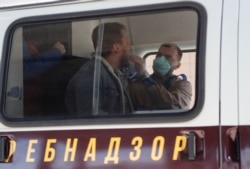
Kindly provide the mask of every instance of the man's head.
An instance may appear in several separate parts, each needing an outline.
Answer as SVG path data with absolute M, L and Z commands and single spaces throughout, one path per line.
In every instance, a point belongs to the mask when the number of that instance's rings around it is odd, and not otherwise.
M 115 22 L 110 22 L 112 23 L 103 23 L 102 25 L 104 30 L 103 33 L 103 37 L 99 37 L 98 38 L 98 34 L 101 24 L 96 27 L 95 27 L 92 33 L 92 39 L 95 50 L 96 50 L 98 42 L 102 38 L 102 48 L 101 55 L 114 67 L 127 66 L 128 64 L 128 60 L 130 48 L 130 44 L 127 35 L 125 26 L 119 23 Z
M 169 65 L 169 71 L 163 76 L 167 76 L 172 74 L 174 70 L 179 69 L 181 65 L 182 53 L 181 49 L 175 44 L 171 43 L 163 43 L 158 50 L 158 53 L 156 54 L 156 58 L 154 62 L 155 62 L 153 67 L 155 72 L 157 72 L 157 69 L 160 71 L 159 68 L 160 67 L 161 67 L 160 69 L 165 69 L 165 71 Z M 162 75 L 164 71 L 162 70 Z M 168 66 L 166 66 L 167 64 Z M 163 65 L 164 64 L 166 65 Z

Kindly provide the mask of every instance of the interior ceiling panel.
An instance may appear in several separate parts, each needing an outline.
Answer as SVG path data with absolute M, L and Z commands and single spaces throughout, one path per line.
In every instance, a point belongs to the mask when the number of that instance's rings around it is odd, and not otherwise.
M 133 44 L 136 45 L 158 43 L 166 42 L 187 41 L 191 41 L 196 40 L 197 30 L 197 13 L 191 11 L 181 12 L 171 12 L 159 14 L 139 16 L 130 17 L 131 35 L 133 39 Z
M 193 49 L 196 41 L 197 32 L 198 20 L 196 12 L 192 11 L 177 11 L 175 12 L 167 12 L 155 14 L 140 15 L 136 16 L 104 18 L 101 20 L 94 20 L 74 22 L 72 24 L 72 28 L 73 36 L 72 34 L 73 53 L 76 55 L 86 55 L 94 51 L 91 38 L 92 31 L 96 25 L 100 23 L 113 22 L 118 22 L 123 24 L 127 27 L 128 36 L 134 48 L 141 52 L 148 50 L 153 50 L 157 49 L 158 45 L 164 42 L 178 42 L 178 44 L 186 44 L 183 46 L 192 46 Z
M 129 35 L 134 46 L 135 45 L 141 45 L 159 43 L 166 42 L 189 41 L 194 41 L 196 40 L 198 20 L 196 12 L 192 11 L 177 11 L 175 12 L 169 12 L 154 14 L 144 15 L 125 17 L 107 18 L 102 20 L 102 22 L 118 22 L 123 24 L 127 27 Z

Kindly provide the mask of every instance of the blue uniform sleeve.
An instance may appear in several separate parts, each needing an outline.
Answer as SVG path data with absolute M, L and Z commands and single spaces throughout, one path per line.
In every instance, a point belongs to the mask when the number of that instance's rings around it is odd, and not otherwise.
M 24 79 L 27 79 L 32 78 L 47 71 L 50 68 L 61 60 L 62 60 L 62 55 L 60 51 L 54 48 L 50 49 L 50 50 L 43 53 L 37 56 L 33 57 L 31 57 L 30 52 L 29 54 L 27 46 L 24 42 L 24 47 L 23 52 L 24 56 L 23 57 L 23 63 L 24 69 L 23 67 L 24 73 Z

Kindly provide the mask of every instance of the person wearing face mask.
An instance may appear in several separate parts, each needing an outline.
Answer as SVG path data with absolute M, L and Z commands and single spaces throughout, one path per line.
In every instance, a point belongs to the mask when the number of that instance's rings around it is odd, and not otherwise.
M 120 71 L 120 67 L 128 67 L 129 63 L 129 58 L 130 44 L 127 35 L 125 26 L 119 23 L 115 22 L 109 23 L 104 23 L 95 27 L 92 33 L 92 39 L 95 50 L 96 50 L 98 41 L 98 34 L 100 26 L 104 27 L 103 28 L 102 47 L 100 59 L 100 84 L 98 89 L 99 95 L 99 109 L 99 115 L 130 114 L 133 110 L 132 103 L 129 96 L 129 92 L 127 91 L 127 87 L 124 83 L 123 75 Z M 94 79 L 95 63 L 98 58 L 94 58 L 83 65 L 70 81 L 67 88 L 66 97 L 65 101 L 69 114 L 72 115 L 76 114 L 81 116 L 88 115 L 92 114 L 93 99 Z
M 182 52 L 179 47 L 175 44 L 171 43 L 163 43 L 160 47 L 153 63 L 153 74 L 143 79 L 138 79 L 133 81 L 129 84 L 129 88 L 131 97 L 133 104 L 135 110 L 153 110 L 176 109 L 185 109 L 189 108 L 191 100 L 192 94 L 192 90 L 191 83 L 187 79 L 187 78 L 184 74 L 177 76 L 173 74 L 176 69 L 180 68 L 181 64 Z

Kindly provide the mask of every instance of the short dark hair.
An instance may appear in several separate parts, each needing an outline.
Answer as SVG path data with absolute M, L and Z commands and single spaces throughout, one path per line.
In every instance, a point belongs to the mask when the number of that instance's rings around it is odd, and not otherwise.
M 180 62 L 181 60 L 183 55 L 182 51 L 179 46 L 176 45 L 178 56 Z
M 126 30 L 125 26 L 117 22 L 111 22 L 109 23 L 103 23 L 95 27 L 92 33 L 92 39 L 94 47 L 95 51 L 96 50 L 98 41 L 98 34 L 100 26 L 103 26 L 104 31 L 103 34 L 102 49 L 101 53 L 102 57 L 105 57 L 111 54 L 113 46 L 116 43 L 121 43 L 122 39 L 122 30 Z
M 182 57 L 183 54 L 181 49 L 180 48 L 180 47 L 175 44 L 170 43 L 168 44 L 169 43 L 165 43 L 160 46 L 162 46 L 170 48 L 173 46 L 176 47 L 178 59 L 178 61 L 181 61 Z

